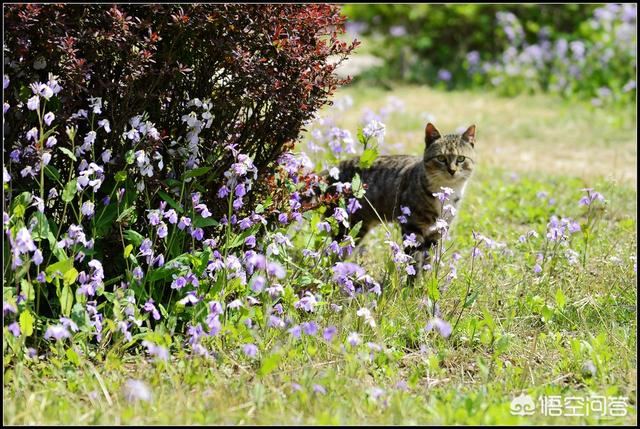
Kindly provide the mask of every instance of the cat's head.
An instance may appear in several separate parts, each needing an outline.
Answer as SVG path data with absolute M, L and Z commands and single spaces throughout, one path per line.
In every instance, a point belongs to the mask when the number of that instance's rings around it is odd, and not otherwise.
M 428 123 L 425 130 L 425 144 L 424 161 L 427 172 L 430 178 L 437 182 L 454 185 L 458 183 L 466 181 L 470 176 L 473 170 L 475 162 L 475 137 L 476 127 L 472 124 L 463 134 L 451 134 L 442 136 L 432 123 Z

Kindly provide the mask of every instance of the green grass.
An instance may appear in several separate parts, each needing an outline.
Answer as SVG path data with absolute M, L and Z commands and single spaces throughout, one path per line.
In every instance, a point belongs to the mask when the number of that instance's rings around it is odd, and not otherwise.
M 446 93 L 420 87 L 400 87 L 392 94 L 374 88 L 350 87 L 338 94 L 353 96 L 356 106 L 338 117 L 337 123 L 355 133 L 362 106 L 377 110 L 391 94 L 407 103 L 405 112 L 391 115 L 387 121 L 388 152 L 420 153 L 424 123 L 419 114 L 424 111 L 436 116 L 436 125 L 445 133 L 472 122 L 478 125 L 478 150 L 482 158 L 459 212 L 450 243 L 463 257 L 458 266 L 459 276 L 442 296 L 441 305 L 445 319 L 455 321 L 469 285 L 476 298 L 462 313 L 458 327 L 449 340 L 423 333 L 428 318 L 421 305 L 424 289 L 397 288 L 389 281 L 373 313 L 377 327 L 366 326 L 355 312 L 364 303 L 344 300 L 341 313 L 319 310 L 317 321 L 338 326 L 339 341 L 331 344 L 304 336 L 297 342 L 284 335 L 260 338 L 272 353 L 250 360 L 217 343 L 215 360 L 196 359 L 175 348 L 168 364 L 149 362 L 143 352 L 109 353 L 77 358 L 61 355 L 11 364 L 4 360 L 4 424 L 635 424 L 637 420 L 637 294 L 634 261 L 637 243 L 635 117 L 628 112 L 599 111 L 541 96 L 506 99 L 479 93 Z M 586 264 L 569 265 L 562 256 L 553 270 L 546 266 L 542 276 L 532 271 L 550 215 L 566 216 L 585 222 L 585 210 L 577 205 L 583 187 L 594 187 L 608 199 L 594 238 L 589 244 Z M 628 415 L 619 418 L 577 417 L 513 416 L 510 412 L 510 399 L 524 392 L 532 396 L 623 396 L 629 398 Z M 382 227 L 370 233 L 353 259 L 363 264 L 379 280 L 388 254 Z M 485 257 L 470 273 L 471 230 L 505 243 L 508 252 L 483 250 Z M 154 396 L 151 401 L 128 402 L 122 391 L 127 379 L 144 380 Z M 352 330 L 362 333 L 363 344 L 359 353 L 344 352 L 340 346 Z M 535 229 L 541 237 L 530 244 L 518 242 L 519 235 Z M 384 351 L 369 356 L 367 341 L 384 346 Z M 597 368 L 593 376 L 581 369 L 588 360 Z M 579 235 L 571 246 L 581 253 L 585 247 Z M 371 393 L 379 387 L 387 392 L 376 400 Z M 326 394 L 314 393 L 313 384 L 324 386 Z M 400 381 L 407 383 L 407 391 L 394 387 Z M 529 163 L 517 157 L 529 150 Z M 544 199 L 537 196 L 541 190 L 549 194 Z M 303 386 L 296 392 L 291 383 Z

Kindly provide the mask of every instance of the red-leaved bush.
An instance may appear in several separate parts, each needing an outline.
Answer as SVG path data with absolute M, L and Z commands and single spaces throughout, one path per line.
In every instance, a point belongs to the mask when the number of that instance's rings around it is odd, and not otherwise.
M 115 164 L 125 165 L 125 155 L 130 148 L 121 136 L 133 116 L 146 112 L 150 121 L 157 125 L 160 135 L 155 145 L 169 145 L 171 137 L 188 130 L 182 117 L 186 100 L 210 98 L 211 123 L 208 128 L 200 130 L 193 160 L 182 165 L 165 160 L 172 177 L 180 177 L 185 170 L 206 166 L 211 167 L 201 184 L 212 190 L 218 189 L 224 172 L 232 161 L 224 146 L 235 143 L 238 151 L 252 156 L 259 173 L 267 172 L 279 155 L 295 141 L 305 120 L 324 104 L 341 81 L 332 73 L 336 66 L 354 47 L 338 40 L 345 20 L 335 5 L 256 4 L 132 5 L 18 4 L 5 7 L 5 70 L 13 82 L 4 98 L 12 107 L 28 101 L 28 83 L 47 80 L 48 72 L 57 75 L 63 89 L 55 117 L 64 122 L 80 109 L 86 109 L 88 97 L 101 97 L 104 115 L 115 132 L 99 143 L 99 150 L 112 149 Z M 5 116 L 5 139 L 15 143 L 26 133 L 28 118 L 17 109 L 10 109 Z M 150 181 L 156 186 L 163 186 L 159 176 Z M 79 135 L 85 131 L 79 123 Z

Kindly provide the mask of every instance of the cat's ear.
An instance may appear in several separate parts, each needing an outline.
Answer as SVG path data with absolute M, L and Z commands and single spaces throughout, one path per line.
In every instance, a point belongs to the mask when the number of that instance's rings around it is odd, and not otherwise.
M 475 143 L 475 137 L 476 127 L 475 125 L 471 125 L 462 135 L 463 140 L 469 142 L 472 146 L 473 147 Z
M 439 132 L 432 123 L 428 123 L 426 126 L 425 133 L 425 138 L 426 146 L 428 146 L 432 143 L 439 139 L 441 136 Z

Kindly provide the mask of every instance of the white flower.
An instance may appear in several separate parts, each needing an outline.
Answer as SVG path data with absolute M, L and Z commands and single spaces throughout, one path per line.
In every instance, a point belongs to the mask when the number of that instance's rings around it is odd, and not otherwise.
M 98 114 L 102 113 L 101 108 L 102 110 L 102 100 L 99 96 L 95 98 L 91 97 L 88 99 L 89 103 L 89 107 L 92 108 L 93 112 L 97 114 Z
M 29 110 L 36 110 L 38 109 L 40 104 L 39 101 L 39 96 L 37 95 L 32 96 L 34 97 L 29 98 L 27 102 L 27 106 Z
M 376 323 L 371 314 L 370 310 L 366 308 L 361 308 L 355 313 L 359 316 L 364 318 L 366 323 L 368 323 L 372 328 L 376 328 Z

